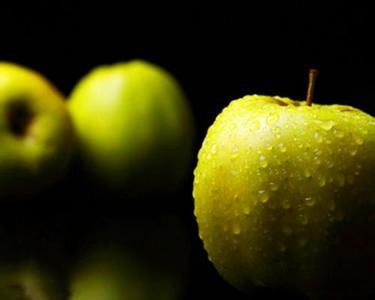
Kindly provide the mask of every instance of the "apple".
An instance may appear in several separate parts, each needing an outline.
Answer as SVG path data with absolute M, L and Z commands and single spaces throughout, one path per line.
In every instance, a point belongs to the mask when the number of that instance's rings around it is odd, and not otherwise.
M 231 284 L 238 289 L 251 294 L 255 287 L 283 288 L 303 291 L 314 298 L 343 299 L 357 299 L 368 294 L 375 285 L 375 119 L 361 110 L 345 105 L 321 105 L 279 97 L 252 95 L 231 102 L 218 116 L 208 131 L 198 155 L 198 161 L 194 174 L 193 196 L 195 200 L 195 214 L 198 224 L 200 236 L 210 259 L 220 274 Z
M 5 300 L 64 300 L 66 296 L 66 292 L 60 283 L 57 276 L 48 268 L 45 267 L 33 260 L 14 263 L 1 262 L 0 271 L 0 299 Z
M 176 80 L 168 73 L 160 67 L 142 60 L 134 60 L 129 62 L 97 67 L 82 79 L 73 90 L 69 100 L 69 107 L 77 132 L 81 159 L 85 168 L 97 182 L 112 190 L 126 191 L 129 195 L 140 195 L 173 191 L 178 187 L 187 171 L 191 159 L 193 131 L 193 124 L 191 112 L 185 95 Z
M 109 224 L 101 224 L 101 230 L 95 231 L 82 246 L 75 266 L 72 271 L 70 289 L 70 300 L 122 300 L 126 299 L 139 300 L 147 300 L 151 299 L 170 300 L 182 299 L 185 290 L 187 269 L 188 264 L 189 244 L 184 226 L 179 219 L 173 216 L 156 217 L 152 216 L 128 216 L 126 220 L 116 221 L 112 218 Z
M 73 126 L 62 95 L 46 78 L 32 70 L 9 62 L 0 62 L 0 196 L 2 200 L 6 197 L 34 192 L 44 187 L 58 179 L 65 169 L 72 152 L 73 136 Z

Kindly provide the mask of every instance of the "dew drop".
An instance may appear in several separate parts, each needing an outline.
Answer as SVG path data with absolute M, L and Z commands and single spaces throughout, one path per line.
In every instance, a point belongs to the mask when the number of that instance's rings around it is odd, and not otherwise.
M 272 125 L 278 121 L 279 117 L 279 115 L 275 113 L 270 113 L 272 114 L 269 114 L 266 120 L 266 123 L 271 126 Z
M 259 121 L 257 120 L 256 120 L 251 124 L 250 129 L 253 131 L 257 131 L 259 129 L 260 125 Z
M 214 154 L 217 152 L 217 145 L 215 144 L 213 144 L 211 149 L 211 153 Z
M 313 206 L 315 205 L 315 201 L 313 197 L 309 196 L 307 197 L 305 197 L 305 204 L 308 206 Z
M 260 165 L 262 168 L 266 168 L 268 166 L 268 162 L 265 156 L 263 155 L 262 154 L 259 158 L 260 162 Z
M 315 140 L 319 143 L 321 143 L 323 141 L 321 135 L 320 136 L 319 132 L 315 132 L 314 135 Z
M 363 140 L 361 137 L 357 137 L 356 136 L 355 141 L 358 145 L 362 145 L 364 141 Z
M 238 236 L 241 232 L 241 228 L 239 223 L 235 223 L 233 227 L 233 234 Z
M 332 129 L 335 124 L 335 122 L 330 120 L 331 121 L 325 121 L 321 123 L 320 122 L 320 127 L 324 130 L 328 131 Z
M 280 151 L 283 153 L 285 153 L 287 150 L 285 145 L 281 143 L 280 142 L 279 147 Z
M 269 199 L 269 197 L 268 193 L 264 190 L 259 190 L 258 195 L 259 193 L 260 201 L 260 202 L 265 203 L 267 203 Z
M 320 187 L 324 187 L 326 184 L 326 178 L 324 176 L 320 176 L 318 179 L 318 183 Z
M 279 187 L 276 183 L 272 182 L 270 182 L 270 187 L 271 191 L 276 191 L 280 188 Z

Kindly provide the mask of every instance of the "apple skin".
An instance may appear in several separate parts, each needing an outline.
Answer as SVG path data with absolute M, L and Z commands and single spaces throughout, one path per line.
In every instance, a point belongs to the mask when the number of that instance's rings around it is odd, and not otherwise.
M 100 229 L 93 232 L 80 248 L 80 252 L 72 272 L 70 287 L 70 300 L 122 300 L 126 299 L 139 300 L 173 300 L 182 299 L 185 290 L 190 244 L 185 226 L 177 217 L 170 215 L 156 216 L 129 216 L 123 220 L 117 220 L 113 218 L 107 223 L 101 224 Z
M 180 86 L 172 76 L 161 68 L 153 64 L 140 60 L 134 60 L 129 62 L 97 67 L 81 80 L 74 89 L 69 100 L 69 107 L 78 135 L 81 158 L 90 174 L 106 187 L 115 190 L 126 191 L 132 195 L 142 195 L 157 192 L 165 192 L 174 191 L 181 182 L 189 167 L 192 151 L 193 129 L 193 120 L 187 100 Z
M 195 201 L 195 213 L 199 228 L 199 234 L 210 259 L 221 275 L 234 286 L 247 293 L 252 293 L 255 287 L 285 288 L 302 290 L 315 299 L 359 299 L 374 289 L 375 259 L 375 189 L 373 184 L 375 177 L 375 118 L 353 107 L 340 105 L 317 105 L 308 106 L 303 102 L 277 97 L 252 95 L 231 102 L 216 119 L 208 131 L 198 155 L 198 161 L 195 171 L 193 194 Z
M 64 102 L 64 98 L 58 90 L 41 75 L 30 69 L 8 62 L 0 62 L 0 198 L 22 194 L 27 194 L 37 191 L 58 179 L 64 171 L 71 156 L 74 138 L 72 122 Z

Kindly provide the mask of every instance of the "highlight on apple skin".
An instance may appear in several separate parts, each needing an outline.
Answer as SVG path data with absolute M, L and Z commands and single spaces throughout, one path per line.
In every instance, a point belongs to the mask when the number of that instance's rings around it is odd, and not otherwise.
M 315 299 L 359 299 L 372 291 L 375 280 L 375 191 L 374 187 L 375 169 L 375 118 L 350 106 L 313 104 L 309 106 L 304 102 L 291 100 L 287 98 L 253 95 L 231 102 L 216 119 L 208 131 L 198 155 L 198 161 L 194 174 L 193 196 L 195 200 L 195 213 L 199 228 L 199 234 L 210 259 L 221 275 L 236 288 L 249 293 L 257 286 L 302 290 Z
M 85 168 L 97 181 L 110 189 L 131 195 L 151 195 L 155 193 L 166 193 L 175 191 L 181 184 L 186 176 L 192 156 L 193 133 L 194 129 L 192 116 L 188 102 L 182 89 L 176 80 L 167 71 L 156 65 L 140 60 L 134 60 L 129 62 L 97 67 L 82 79 L 73 90 L 68 103 L 78 136 L 80 158 L 84 163 Z
M 34 71 L 9 62 L 0 62 L 0 196 L 2 201 L 7 196 L 33 193 L 57 180 L 64 172 L 71 156 L 74 142 L 73 126 L 62 95 L 46 78 Z

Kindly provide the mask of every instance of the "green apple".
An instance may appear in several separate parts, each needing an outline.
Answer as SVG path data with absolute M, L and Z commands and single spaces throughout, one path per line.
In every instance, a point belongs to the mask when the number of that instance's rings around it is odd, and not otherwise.
M 77 264 L 72 273 L 70 289 L 70 300 L 122 300 L 126 299 L 139 300 L 173 300 L 182 299 L 185 289 L 185 277 L 187 273 L 188 243 L 185 229 L 182 223 L 176 218 L 170 216 L 161 218 L 139 217 L 129 217 L 126 221 L 116 222 L 112 221 L 110 226 L 103 226 L 101 233 L 96 232 L 86 245 L 82 247 Z
M 26 193 L 37 190 L 56 180 L 65 168 L 71 154 L 73 138 L 73 127 L 63 97 L 58 90 L 41 75 L 36 72 L 15 64 L 6 62 L 0 62 L 0 196 Z
M 135 60 L 130 62 L 98 67 L 92 71 L 79 82 L 70 96 L 69 107 L 78 134 L 81 157 L 90 174 L 100 182 L 112 189 L 126 191 L 130 194 L 136 195 L 161 191 L 173 191 L 180 183 L 187 170 L 191 158 L 193 127 L 192 116 L 185 96 L 181 88 L 174 78 L 164 70 L 157 66 L 141 60 Z
M 35 261 L 27 261 L 11 264 L 2 262 L 0 269 L 0 300 L 64 300 L 66 295 L 64 290 L 57 278 L 49 269 L 42 266 Z
M 221 275 L 231 284 L 241 290 L 249 293 L 257 286 L 298 289 L 318 298 L 358 299 L 369 292 L 375 285 L 375 187 L 375 118 L 351 106 L 307 104 L 303 102 L 279 97 L 252 95 L 231 102 L 216 119 L 209 129 L 198 155 L 198 162 L 195 171 L 193 194 L 195 201 L 195 213 L 199 227 L 199 233 L 209 257 Z

